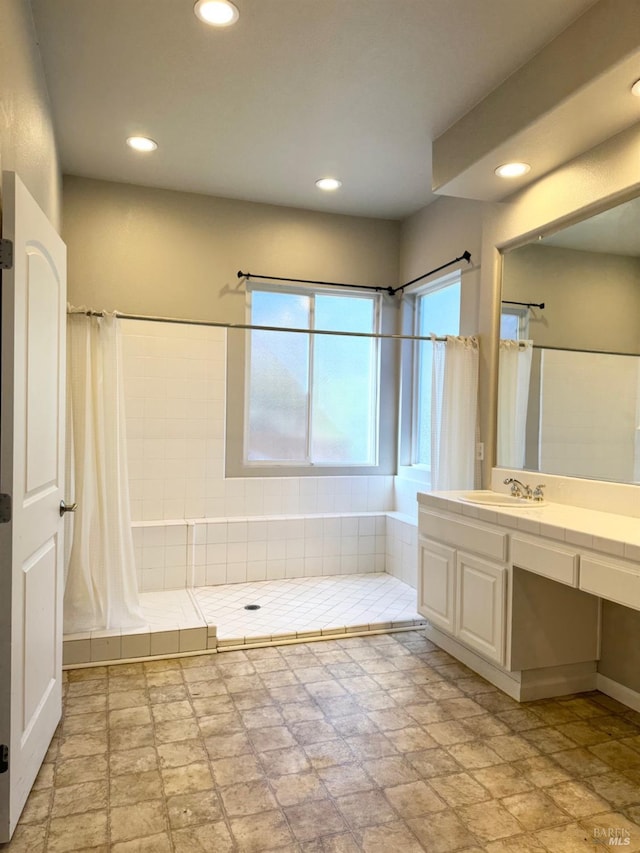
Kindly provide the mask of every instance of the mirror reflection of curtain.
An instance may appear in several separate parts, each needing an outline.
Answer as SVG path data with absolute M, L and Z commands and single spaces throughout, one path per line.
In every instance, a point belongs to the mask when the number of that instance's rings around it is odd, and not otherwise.
M 145 624 L 140 611 L 131 527 L 126 450 L 125 418 L 121 344 L 118 319 L 113 315 L 88 316 L 79 312 L 68 315 L 67 327 L 69 404 L 68 409 L 69 426 L 72 432 L 73 476 L 78 507 L 74 519 L 72 544 L 66 579 L 64 602 L 64 633 L 70 633 L 93 630 L 141 626 Z
M 499 345 L 499 379 L 498 402 L 497 447 L 497 462 L 502 467 L 521 469 L 525 467 L 526 427 L 533 346 L 533 342 L 502 339 Z
M 475 485 L 476 462 L 475 453 L 477 431 L 479 350 L 477 339 L 472 337 L 448 337 L 443 342 L 432 337 L 433 342 L 431 432 L 431 490 L 473 489 Z

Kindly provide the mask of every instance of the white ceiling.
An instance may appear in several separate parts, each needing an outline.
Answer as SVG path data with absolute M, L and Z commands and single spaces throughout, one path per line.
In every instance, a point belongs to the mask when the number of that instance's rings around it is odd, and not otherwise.
M 347 214 L 401 218 L 431 202 L 431 142 L 593 4 L 593 0 L 313 0 L 236 0 L 241 19 L 233 28 L 218 30 L 204 26 L 193 14 L 193 0 L 31 0 L 50 93 L 64 173 Z M 124 145 L 125 138 L 136 133 L 157 139 L 159 150 L 149 155 L 135 154 Z M 340 192 L 326 195 L 315 188 L 314 180 L 329 173 L 344 181 Z

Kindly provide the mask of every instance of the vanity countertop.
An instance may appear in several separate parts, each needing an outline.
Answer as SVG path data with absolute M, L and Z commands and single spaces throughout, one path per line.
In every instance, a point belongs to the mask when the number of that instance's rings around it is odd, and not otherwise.
M 418 504 L 423 508 L 459 514 L 466 518 L 499 525 L 532 535 L 542 536 L 572 545 L 597 551 L 640 563 L 640 518 L 546 501 L 544 506 L 527 508 L 515 507 L 488 507 L 465 502 L 461 499 L 469 490 L 418 493 Z

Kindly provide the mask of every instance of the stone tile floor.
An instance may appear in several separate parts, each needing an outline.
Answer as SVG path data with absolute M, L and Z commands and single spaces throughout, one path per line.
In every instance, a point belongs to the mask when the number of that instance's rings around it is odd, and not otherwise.
M 445 654 L 416 631 L 68 671 L 63 719 L 13 839 L 3 850 L 55 853 L 93 851 L 174 853 L 244 851 L 292 853 L 412 853 L 416 851 L 480 853 L 574 853 L 610 848 L 609 835 L 626 851 L 640 851 L 640 715 L 599 693 L 518 704 Z

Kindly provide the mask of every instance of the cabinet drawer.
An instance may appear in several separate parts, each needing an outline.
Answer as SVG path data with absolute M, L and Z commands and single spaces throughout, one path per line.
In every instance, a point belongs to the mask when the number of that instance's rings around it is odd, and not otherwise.
M 511 560 L 513 565 L 574 587 L 578 587 L 578 573 L 579 557 L 575 551 L 553 544 L 531 539 L 518 535 L 513 535 L 511 545 Z
M 437 540 L 442 541 L 464 550 L 504 562 L 507 558 L 507 535 L 494 527 L 486 527 L 474 522 L 459 520 L 420 509 L 419 515 L 419 530 L 421 534 Z
M 598 596 L 618 603 L 634 609 L 640 610 L 640 568 L 637 564 L 620 562 L 584 555 L 581 559 L 580 582 L 580 589 Z

